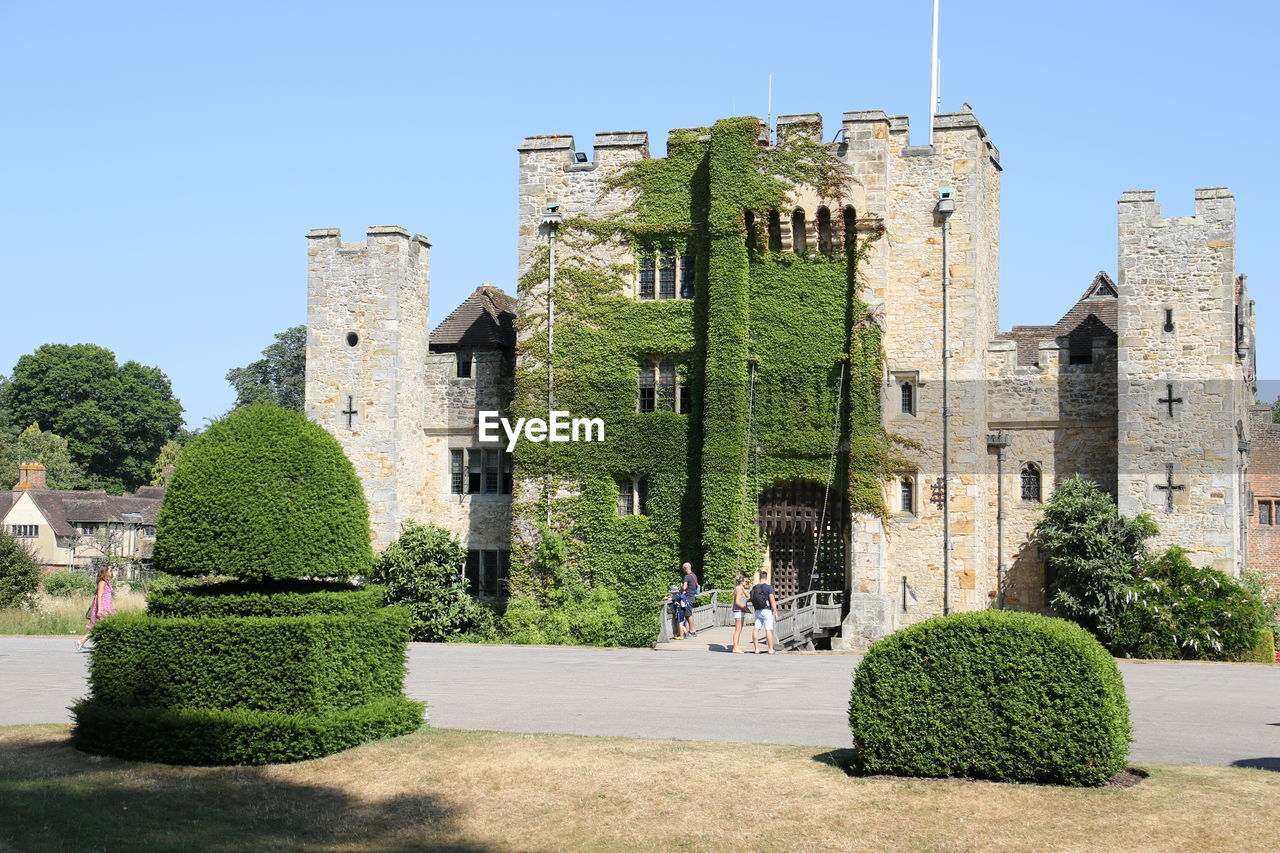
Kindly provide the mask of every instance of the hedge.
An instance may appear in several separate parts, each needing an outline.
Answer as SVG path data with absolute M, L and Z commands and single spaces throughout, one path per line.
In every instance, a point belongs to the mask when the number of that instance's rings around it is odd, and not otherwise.
M 1276 658 L 1276 651 L 1275 636 L 1271 629 L 1264 629 L 1257 632 L 1256 639 L 1254 645 L 1240 654 L 1236 659 L 1243 662 L 1275 663 Z
M 365 702 L 399 695 L 406 669 L 407 615 L 399 608 L 386 608 L 371 616 L 309 616 L 276 618 L 158 619 L 139 614 L 122 614 L 98 624 L 92 634 L 95 646 L 90 665 L 91 697 L 114 706 L 156 709 L 215 709 L 270 710 L 288 714 L 313 714 L 347 709 Z
M 382 606 L 383 589 L 376 586 L 355 587 L 349 584 L 293 581 L 262 584 L 234 582 L 153 590 L 147 597 L 147 611 L 149 615 L 160 617 L 277 616 L 301 616 L 317 614 L 371 615 Z
M 1006 611 L 981 611 L 934 618 L 896 633 L 875 644 L 856 670 L 849 711 L 859 771 L 865 774 L 981 778 L 1005 781 L 1049 782 L 1077 786 L 1101 786 L 1124 767 L 1132 734 L 1123 682 L 1113 658 L 1084 628 L 1063 620 Z
M 345 577 L 367 573 L 372 563 L 367 506 L 360 481 L 335 438 L 300 413 L 262 404 L 240 408 L 213 424 L 185 448 L 168 487 L 157 521 L 154 563 L 158 570 L 181 575 L 227 575 L 249 581 L 307 577 Z
M 80 700 L 71 708 L 76 721 L 72 743 L 83 751 L 131 760 L 190 765 L 252 765 L 300 761 L 324 756 L 370 741 L 407 734 L 421 727 L 426 704 L 395 695 L 346 710 L 317 715 L 293 715 L 272 711 L 230 710 L 166 710 L 120 707 L 95 699 Z

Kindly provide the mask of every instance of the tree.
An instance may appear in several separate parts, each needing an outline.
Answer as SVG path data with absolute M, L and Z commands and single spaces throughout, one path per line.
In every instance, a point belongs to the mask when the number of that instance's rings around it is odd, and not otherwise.
M 1280 423 L 1280 396 L 1277 396 L 1277 400 L 1272 403 L 1273 415 L 1273 422 Z
M 257 403 L 269 402 L 291 410 L 303 411 L 306 353 L 306 326 L 298 325 L 276 334 L 276 341 L 262 351 L 263 358 L 244 367 L 230 369 L 225 378 L 237 392 L 235 408 Z
M 38 562 L 24 543 L 10 536 L 4 532 L 0 532 L 0 608 L 19 606 L 30 601 L 38 586 L 40 575 Z
M 16 437 L 7 439 L 0 435 L 0 489 L 11 489 L 19 481 L 19 466 L 24 463 L 37 462 L 45 465 L 47 486 L 51 489 L 75 489 L 86 484 L 84 473 L 72 459 L 67 441 L 53 432 L 41 430 L 38 424 L 33 423 Z
M 468 594 L 461 572 L 467 553 L 449 531 L 434 525 L 421 525 L 411 522 L 404 529 L 399 539 L 389 545 L 375 562 L 370 580 L 385 587 L 385 604 L 404 606 L 411 614 L 411 636 L 416 641 L 441 641 L 467 633 L 488 633 L 492 628 L 491 613 Z
M 129 361 L 119 366 L 112 351 L 90 344 L 46 344 L 19 359 L 0 401 L 15 423 L 38 423 L 67 440 L 72 460 L 82 467 L 91 484 L 119 493 L 147 483 L 151 465 L 164 442 L 178 434 L 183 422 L 181 404 L 174 398 L 168 378 L 157 368 Z
M 1036 528 L 1039 546 L 1045 554 L 1051 605 L 1059 615 L 1076 622 L 1092 632 L 1105 644 L 1109 644 L 1116 631 L 1130 588 L 1147 558 L 1145 541 L 1159 531 L 1151 517 L 1144 514 L 1131 519 L 1120 515 L 1113 499 L 1094 483 L 1076 476 L 1066 481 L 1054 491 Z
M 149 482 L 150 486 L 162 486 L 166 485 L 165 469 L 172 465 L 176 467 L 184 446 L 178 439 L 170 439 L 161 447 L 156 459 L 152 466 Z

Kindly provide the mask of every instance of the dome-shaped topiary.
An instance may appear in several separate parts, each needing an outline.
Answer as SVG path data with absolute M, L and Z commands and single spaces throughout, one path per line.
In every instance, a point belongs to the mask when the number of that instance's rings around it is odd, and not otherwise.
M 307 577 L 344 577 L 367 572 L 372 563 L 367 504 L 359 480 L 337 441 L 329 433 L 297 412 L 270 405 L 254 405 L 239 409 L 212 425 L 185 449 L 170 483 L 157 522 L 154 562 L 157 569 L 175 574 L 194 575 L 214 574 L 259 581 Z
M 1131 737 L 1126 694 L 1116 663 L 1092 635 L 1076 624 L 1027 613 L 984 611 L 937 617 L 898 632 L 875 644 L 856 670 L 849 714 L 860 772 L 872 774 L 975 777 L 1007 781 L 1051 782 L 1080 786 L 1100 786 L 1123 769 Z

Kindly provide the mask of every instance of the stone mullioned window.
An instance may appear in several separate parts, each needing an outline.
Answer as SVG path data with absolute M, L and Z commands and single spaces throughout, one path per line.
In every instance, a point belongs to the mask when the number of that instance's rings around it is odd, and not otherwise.
M 510 454 L 500 450 L 462 449 L 451 449 L 450 454 L 450 493 L 455 494 L 512 494 L 512 468 Z

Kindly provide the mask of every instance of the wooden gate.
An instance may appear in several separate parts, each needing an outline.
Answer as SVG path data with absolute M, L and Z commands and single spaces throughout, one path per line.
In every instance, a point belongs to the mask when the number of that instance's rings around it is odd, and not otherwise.
M 794 481 L 769 488 L 760 497 L 758 525 L 768 545 L 772 572 L 771 580 L 779 599 L 815 590 L 842 590 L 845 578 L 845 529 L 847 510 L 844 497 L 833 490 L 828 496 L 825 513 L 823 509 L 825 486 L 811 481 Z

